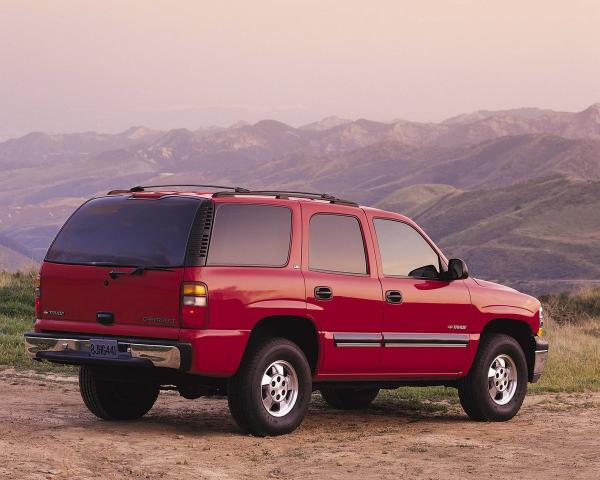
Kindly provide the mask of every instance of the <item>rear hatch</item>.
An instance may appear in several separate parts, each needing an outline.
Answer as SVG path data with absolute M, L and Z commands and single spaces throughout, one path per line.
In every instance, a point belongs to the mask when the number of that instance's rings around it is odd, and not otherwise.
M 180 302 L 187 246 L 194 219 L 203 200 L 181 196 L 143 197 L 110 196 L 90 200 L 77 210 L 61 230 L 49 250 L 41 270 L 40 324 L 42 329 L 155 338 L 178 338 L 180 323 Z

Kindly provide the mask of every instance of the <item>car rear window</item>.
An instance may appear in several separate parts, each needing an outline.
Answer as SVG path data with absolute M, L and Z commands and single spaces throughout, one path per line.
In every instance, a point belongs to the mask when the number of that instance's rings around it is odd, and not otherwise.
M 256 266 L 279 267 L 287 264 L 289 254 L 291 237 L 291 210 L 285 206 L 250 204 L 232 204 L 217 205 L 207 261 L 207 265 Z
M 169 197 L 157 199 L 142 199 L 116 196 L 94 199 L 81 206 L 71 217 L 60 231 L 48 252 L 46 261 L 71 264 L 92 264 L 105 263 L 126 266 L 183 266 L 191 227 L 200 203 L 197 199 L 177 197 Z

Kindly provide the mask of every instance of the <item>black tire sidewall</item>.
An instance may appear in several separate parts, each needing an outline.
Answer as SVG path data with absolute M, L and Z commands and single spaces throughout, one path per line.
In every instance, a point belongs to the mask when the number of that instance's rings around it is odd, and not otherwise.
M 132 420 L 142 417 L 152 408 L 159 394 L 159 385 L 133 384 L 98 378 L 94 369 L 82 365 L 79 376 L 80 392 L 85 404 L 92 413 L 105 420 Z
M 287 340 L 277 339 L 266 343 L 255 351 L 256 356 L 252 359 L 251 367 L 247 373 L 246 386 L 251 406 L 248 420 L 254 434 L 276 435 L 290 432 L 297 428 L 305 417 L 312 392 L 312 375 L 305 355 L 297 345 Z M 287 361 L 294 368 L 298 381 L 298 395 L 295 403 L 291 411 L 283 417 L 276 417 L 268 413 L 262 402 L 262 394 L 261 381 L 266 368 L 272 363 L 279 360 Z
M 507 420 L 515 416 L 519 410 L 524 400 L 527 391 L 528 373 L 526 358 L 520 345 L 515 339 L 506 335 L 495 335 L 490 338 L 485 340 L 485 344 L 477 363 L 478 370 L 473 380 L 476 382 L 475 388 L 478 394 L 478 401 L 482 402 L 481 406 L 486 418 L 493 421 L 502 421 Z M 515 364 L 517 371 L 517 387 L 513 397 L 506 405 L 500 405 L 493 401 L 488 390 L 488 371 L 494 359 L 501 354 L 505 354 L 511 357 Z

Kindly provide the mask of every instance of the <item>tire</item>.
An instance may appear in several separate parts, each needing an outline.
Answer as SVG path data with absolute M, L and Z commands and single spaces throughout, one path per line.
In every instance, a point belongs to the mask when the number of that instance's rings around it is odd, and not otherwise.
M 257 436 L 279 435 L 291 432 L 299 426 L 306 414 L 312 391 L 312 377 L 308 362 L 303 352 L 295 343 L 283 338 L 265 338 L 250 346 L 237 373 L 229 379 L 227 389 L 230 412 L 237 425 L 243 430 Z
M 468 375 L 458 386 L 459 397 L 463 409 L 471 419 L 478 421 L 507 421 L 514 417 L 520 409 L 526 395 L 528 378 L 528 370 L 525 355 L 520 345 L 513 337 L 503 334 L 493 334 L 482 338 L 475 360 Z M 495 375 L 488 377 L 491 372 Z
M 159 386 L 134 383 L 127 383 L 99 378 L 94 369 L 81 365 L 79 373 L 79 383 L 81 396 L 87 408 L 98 417 L 105 420 L 134 420 L 142 417 L 152 408 L 159 394 Z
M 333 388 L 322 388 L 320 391 L 323 398 L 331 407 L 343 410 L 359 410 L 368 407 L 375 399 L 379 392 L 379 388 L 365 388 L 355 389 Z

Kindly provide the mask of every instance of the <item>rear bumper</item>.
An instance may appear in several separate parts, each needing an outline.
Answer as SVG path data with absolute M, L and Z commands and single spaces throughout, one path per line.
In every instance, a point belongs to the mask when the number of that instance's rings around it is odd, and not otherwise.
M 96 335 L 86 336 L 62 333 L 61 334 L 33 333 L 25 333 L 25 345 L 26 353 L 31 359 L 40 361 L 45 360 L 56 363 L 79 365 L 98 365 L 152 367 L 158 367 L 188 371 L 191 366 L 191 345 L 186 343 L 131 338 L 111 337 Z M 90 353 L 90 338 L 104 338 L 117 340 L 119 353 L 117 358 L 102 358 L 92 357 Z
M 535 345 L 534 364 L 531 381 L 533 383 L 537 382 L 541 376 L 544 370 L 547 361 L 549 344 L 547 341 L 543 340 L 536 336 L 535 339 Z

